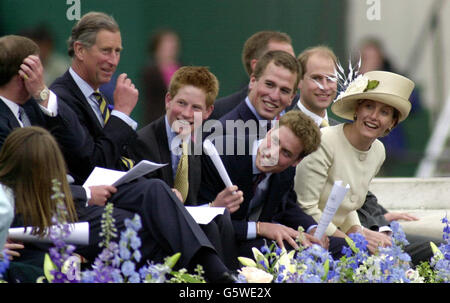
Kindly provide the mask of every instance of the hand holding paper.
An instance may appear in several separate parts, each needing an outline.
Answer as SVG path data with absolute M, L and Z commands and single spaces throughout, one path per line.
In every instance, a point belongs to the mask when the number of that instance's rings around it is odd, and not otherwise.
M 321 239 L 333 217 L 340 205 L 344 198 L 346 194 L 350 188 L 348 184 L 344 187 L 341 180 L 337 180 L 334 184 L 332 188 L 325 207 L 323 211 L 321 216 L 320 221 L 314 235 L 316 238 Z

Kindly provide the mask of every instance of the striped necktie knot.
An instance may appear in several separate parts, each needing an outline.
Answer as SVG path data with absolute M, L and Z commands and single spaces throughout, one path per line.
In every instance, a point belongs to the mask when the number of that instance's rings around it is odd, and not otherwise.
M 102 95 L 100 92 L 97 91 L 93 93 L 93 94 L 95 98 L 96 99 L 101 113 L 105 124 L 106 124 L 110 116 L 110 111 L 106 100 Z

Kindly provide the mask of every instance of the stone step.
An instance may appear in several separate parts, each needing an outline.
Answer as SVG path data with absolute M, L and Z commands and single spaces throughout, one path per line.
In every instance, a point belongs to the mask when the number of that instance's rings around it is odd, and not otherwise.
M 407 212 L 419 217 L 420 221 L 400 222 L 405 232 L 409 232 L 426 236 L 430 236 L 441 239 L 444 225 L 441 221 L 449 212 L 450 208 L 450 178 L 438 177 L 440 178 L 374 178 L 369 189 L 377 196 L 379 203 L 389 211 L 398 212 Z

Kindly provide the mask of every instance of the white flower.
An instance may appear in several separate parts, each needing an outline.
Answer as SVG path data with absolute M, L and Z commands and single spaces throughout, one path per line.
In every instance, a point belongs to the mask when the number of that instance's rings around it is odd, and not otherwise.
M 424 283 L 424 278 L 420 276 L 418 271 L 411 269 L 409 269 L 405 274 L 407 278 L 412 282 L 410 283 Z
M 369 81 L 367 77 L 363 75 L 359 75 L 358 77 L 349 84 L 345 91 L 340 94 L 337 99 L 340 99 L 348 95 L 350 95 L 364 92 L 368 85 Z
M 351 82 L 345 91 L 345 94 L 351 94 L 362 93 L 367 88 L 369 79 L 367 77 L 363 75 L 359 75 L 355 80 Z
M 237 271 L 245 277 L 248 283 L 269 283 L 273 280 L 273 276 L 270 274 L 260 269 L 253 267 L 244 267 Z

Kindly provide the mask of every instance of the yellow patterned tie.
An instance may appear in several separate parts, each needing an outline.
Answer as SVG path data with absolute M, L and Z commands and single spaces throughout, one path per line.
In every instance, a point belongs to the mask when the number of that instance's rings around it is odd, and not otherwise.
M 178 164 L 174 184 L 174 188 L 176 188 L 181 194 L 183 199 L 183 203 L 185 202 L 187 197 L 189 188 L 188 175 L 188 145 L 185 141 L 182 144 L 182 154 Z
M 110 116 L 110 111 L 107 105 L 108 105 L 105 99 L 100 92 L 97 91 L 93 93 L 93 94 L 98 103 L 103 119 L 105 124 L 106 124 Z
M 320 125 L 320 128 L 327 127 L 329 126 L 329 124 L 327 120 L 326 119 L 322 119 L 322 121 Z

